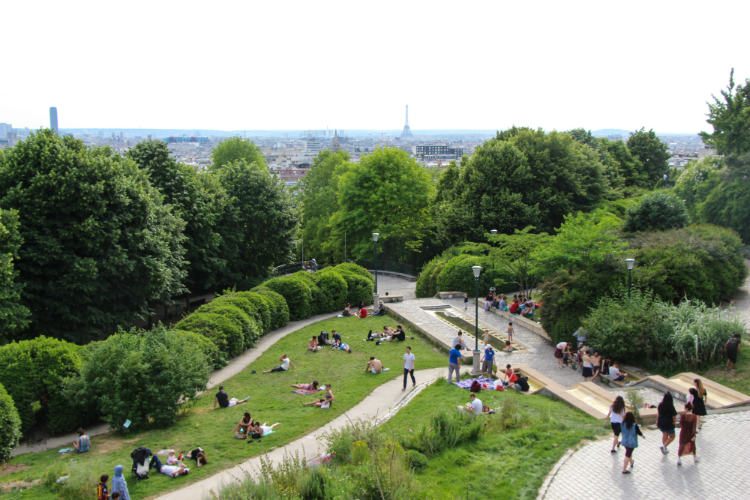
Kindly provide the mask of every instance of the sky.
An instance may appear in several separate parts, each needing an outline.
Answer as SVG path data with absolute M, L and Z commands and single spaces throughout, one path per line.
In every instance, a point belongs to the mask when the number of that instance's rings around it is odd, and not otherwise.
M 727 86 L 731 68 L 735 68 L 735 82 L 750 78 L 746 21 L 750 12 L 750 1 L 639 1 L 621 2 L 581 1 L 348 1 L 113 1 L 5 1 L 0 20 L 4 48 L 0 68 L 0 122 L 31 128 L 49 127 L 49 106 L 57 106 L 60 128 L 161 128 L 233 130 L 358 129 L 396 130 L 402 128 L 407 103 L 412 130 L 461 129 L 501 130 L 516 125 L 554 130 L 619 128 L 633 131 L 642 127 L 662 133 L 694 133 L 711 128 L 705 123 L 708 100 Z

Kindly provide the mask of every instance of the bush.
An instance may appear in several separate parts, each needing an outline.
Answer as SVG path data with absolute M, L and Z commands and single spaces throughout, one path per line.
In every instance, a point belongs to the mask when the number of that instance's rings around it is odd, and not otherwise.
M 323 291 L 318 286 L 316 281 L 313 277 L 313 274 L 309 272 L 300 270 L 292 275 L 304 281 L 305 281 L 310 288 L 311 295 L 310 316 L 332 311 L 332 304 L 329 297 L 325 295 Z
M 482 421 L 473 415 L 466 412 L 462 412 L 441 410 L 431 416 L 430 421 L 426 423 L 417 431 L 404 437 L 402 444 L 405 448 L 418 451 L 428 456 L 433 456 L 443 450 L 453 448 L 464 442 L 477 441 L 482 431 Z
M 293 275 L 274 278 L 263 283 L 262 286 L 278 293 L 284 297 L 289 308 L 290 314 L 290 320 L 296 321 L 306 319 L 312 315 L 312 286 L 309 281 L 299 276 Z
M 356 264 L 352 263 L 343 263 L 335 266 L 334 270 L 340 273 L 346 272 L 359 275 L 369 280 L 374 282 L 372 274 L 365 268 Z
M 450 258 L 445 252 L 444 254 L 436 257 L 425 264 L 417 280 L 415 293 L 417 298 L 432 297 L 437 294 L 437 278 L 446 262 L 447 263 Z
M 99 343 L 88 352 L 79 377 L 73 380 L 65 392 L 67 397 L 74 400 L 89 401 L 96 407 L 99 415 L 111 415 L 110 427 L 127 433 L 137 431 L 150 426 L 163 427 L 173 424 L 181 401 L 195 398 L 197 392 L 204 389 L 209 377 L 209 365 L 198 343 L 185 342 L 186 337 L 173 334 L 160 325 L 150 331 L 131 329 L 128 333 L 122 330 Z M 122 425 L 127 420 L 132 420 L 129 429 L 123 429 Z
M 328 267 L 316 272 L 312 276 L 317 285 L 328 300 L 328 308 L 324 312 L 331 312 L 339 310 L 343 310 L 347 302 L 348 290 L 347 282 L 335 268 Z
M 282 295 L 268 288 L 261 286 L 252 290 L 253 293 L 257 293 L 266 303 L 268 305 L 271 318 L 271 329 L 275 329 L 280 328 L 288 324 L 290 317 L 290 312 L 288 304 Z
M 269 333 L 272 329 L 272 320 L 271 307 L 265 298 L 256 293 L 250 292 L 234 292 L 228 300 L 239 300 L 241 304 L 248 304 L 243 306 L 243 310 L 247 313 L 251 308 L 254 312 L 252 314 L 255 318 L 257 323 L 261 326 L 264 333 Z
M 491 287 L 495 287 L 499 293 L 516 291 L 520 288 L 516 283 L 507 283 L 512 277 L 499 260 L 488 257 L 482 257 L 463 254 L 449 260 L 443 267 L 437 279 L 437 291 L 456 291 L 467 293 L 470 297 L 474 297 L 476 292 L 476 284 L 472 267 L 478 265 L 482 267 L 478 287 L 480 296 L 484 296 Z
M 427 467 L 429 462 L 427 457 L 423 454 L 415 450 L 410 450 L 407 452 L 407 456 L 410 466 L 414 469 L 419 470 L 423 469 Z
M 643 197 L 639 205 L 628 209 L 623 228 L 624 232 L 633 232 L 653 230 L 660 231 L 670 229 L 678 229 L 687 226 L 690 222 L 687 210 L 684 201 L 675 194 L 662 191 L 657 191 Z
M 239 348 L 239 352 L 235 353 L 230 349 L 230 354 L 234 356 L 238 355 L 248 348 L 253 346 L 263 333 L 255 319 L 251 314 L 247 314 L 241 307 L 238 307 L 239 303 L 244 301 L 242 298 L 233 300 L 216 300 L 202 306 L 197 312 L 203 311 L 222 315 L 241 325 L 243 336 L 243 343 Z
M 244 351 L 244 335 L 241 322 L 235 319 L 226 316 L 220 313 L 206 312 L 201 310 L 204 306 L 199 309 L 178 323 L 175 327 L 177 329 L 191 331 L 202 334 L 213 342 L 221 352 L 225 354 L 227 358 L 233 357 Z
M 210 368 L 215 369 L 219 369 L 227 365 L 228 359 L 225 353 L 219 350 L 219 348 L 210 339 L 199 333 L 191 331 L 181 330 L 176 328 L 169 331 L 173 334 L 181 336 L 185 339 L 185 341 L 194 343 L 199 349 L 205 357 Z
M 21 435 L 21 420 L 12 399 L 8 394 L 2 385 L 0 385 L 0 463 L 10 458 L 12 450 L 18 445 Z
M 342 277 L 347 283 L 347 295 L 346 302 L 350 304 L 354 307 L 358 306 L 362 300 L 366 306 L 373 304 L 374 282 L 370 279 L 363 277 L 363 276 L 346 271 L 340 273 Z
M 21 429 L 24 434 L 37 422 L 46 422 L 50 432 L 55 433 L 72 431 L 86 424 L 96 417 L 88 408 L 65 398 L 61 389 L 65 386 L 65 378 L 79 375 L 81 367 L 80 348 L 67 342 L 41 336 L 35 339 L 13 343 L 0 347 L 0 382 L 6 389 L 13 400 L 21 420 Z M 31 406 L 38 401 L 41 405 L 41 411 L 35 415 Z

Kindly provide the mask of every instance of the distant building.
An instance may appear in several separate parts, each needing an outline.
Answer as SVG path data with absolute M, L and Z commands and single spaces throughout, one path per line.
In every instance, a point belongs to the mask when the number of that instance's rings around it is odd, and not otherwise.
M 316 155 L 320 152 L 321 146 L 320 141 L 316 138 L 308 136 L 306 143 L 306 151 L 310 154 Z
M 406 105 L 406 120 L 404 128 L 402 133 L 400 137 L 401 140 L 412 139 L 413 139 L 413 135 L 410 129 L 408 118 L 408 105 Z
M 55 107 L 50 107 L 50 129 L 54 131 L 55 133 L 59 133 L 58 120 L 57 108 Z
M 207 144 L 209 141 L 208 137 L 198 137 L 194 136 L 188 137 L 185 136 L 181 137 L 177 137 L 171 136 L 163 140 L 168 144 L 183 143 L 192 143 Z
M 334 135 L 332 142 L 332 150 L 337 152 L 340 148 L 341 150 L 338 134 L 336 129 Z
M 459 148 L 443 145 L 420 145 L 414 146 L 413 151 L 414 155 L 419 158 L 432 159 L 460 159 L 463 154 L 463 148 Z

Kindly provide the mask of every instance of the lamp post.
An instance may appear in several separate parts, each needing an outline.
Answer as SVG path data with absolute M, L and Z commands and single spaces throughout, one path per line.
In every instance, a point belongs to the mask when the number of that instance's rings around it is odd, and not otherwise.
M 378 279 L 377 270 L 377 242 L 379 237 L 379 233 L 372 233 L 374 243 L 375 247 L 375 286 L 373 298 L 374 298 L 374 308 L 379 308 L 379 299 L 377 283 L 377 277 Z
M 630 299 L 631 295 L 631 288 L 632 278 L 631 274 L 635 263 L 635 259 L 626 259 L 626 261 L 628 272 L 628 299 Z
M 479 277 L 482 269 L 481 266 L 473 266 L 472 269 L 475 279 L 475 349 L 473 352 L 473 364 L 472 377 L 481 374 L 480 365 L 480 353 L 478 343 L 478 287 Z
M 493 230 L 490 231 L 492 235 L 497 235 L 498 231 L 493 229 Z

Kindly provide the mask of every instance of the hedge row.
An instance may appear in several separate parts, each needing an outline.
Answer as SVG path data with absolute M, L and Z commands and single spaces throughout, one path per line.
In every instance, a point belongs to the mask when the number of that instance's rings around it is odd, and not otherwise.
M 0 384 L 0 464 L 9 458 L 13 449 L 17 446 L 21 436 L 21 423 L 20 418 L 12 398 L 8 394 L 3 386 Z

